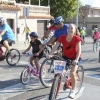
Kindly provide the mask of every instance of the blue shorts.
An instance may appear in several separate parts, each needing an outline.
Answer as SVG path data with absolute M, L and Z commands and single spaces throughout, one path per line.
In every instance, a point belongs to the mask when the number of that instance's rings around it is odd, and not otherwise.
M 65 59 L 63 60 L 68 60 L 69 59 L 73 61 L 75 58 L 71 59 L 65 56 L 63 56 L 61 57 Z M 82 59 L 80 58 L 79 57 L 78 64 L 76 65 L 80 66 L 82 62 Z

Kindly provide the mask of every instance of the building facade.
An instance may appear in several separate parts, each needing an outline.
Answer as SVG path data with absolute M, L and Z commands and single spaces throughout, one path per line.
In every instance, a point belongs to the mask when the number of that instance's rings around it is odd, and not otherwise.
M 13 0 L 15 1 L 10 3 L 10 4 L 3 2 L 0 3 L 0 16 L 3 16 L 5 20 L 10 26 L 13 30 L 16 38 L 16 41 L 25 41 L 25 33 L 24 35 L 22 34 L 25 26 L 26 26 L 27 23 L 27 26 L 31 29 L 29 30 L 34 31 L 37 32 L 39 34 L 39 38 L 41 38 L 43 36 L 44 32 L 49 20 L 54 17 L 50 15 L 50 7 L 48 6 L 39 6 L 24 4 L 16 3 L 15 0 Z M 26 17 L 25 14 L 24 9 L 28 8 L 27 9 L 29 10 L 27 11 L 28 15 Z
M 85 28 L 86 26 L 87 29 L 87 35 L 91 35 L 92 31 L 94 28 L 98 28 L 98 29 L 100 33 L 100 8 L 92 7 L 91 7 L 85 21 L 84 23 L 84 21 L 82 16 L 79 16 L 78 27 L 83 27 L 84 25 L 85 22 Z M 72 23 L 76 24 L 76 18 L 71 18 L 73 19 L 69 19 L 65 22 L 68 23 Z

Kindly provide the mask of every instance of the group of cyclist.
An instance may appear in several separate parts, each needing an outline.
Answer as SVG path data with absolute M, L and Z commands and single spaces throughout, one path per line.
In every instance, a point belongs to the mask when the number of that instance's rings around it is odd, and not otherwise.
M 33 67 L 33 59 L 37 69 L 36 75 L 39 76 L 39 70 L 38 63 L 39 59 L 41 59 L 43 55 L 43 50 L 46 45 L 53 43 L 56 41 L 56 44 L 51 51 L 47 56 L 48 60 L 53 54 L 55 50 L 56 51 L 59 45 L 62 44 L 63 48 L 61 49 L 63 50 L 62 55 L 62 59 L 66 59 L 64 60 L 70 59 L 72 60 L 72 64 L 73 64 L 71 68 L 71 72 L 70 74 L 72 78 L 71 82 L 72 84 L 72 89 L 69 96 L 70 98 L 74 98 L 75 97 L 75 93 L 76 77 L 76 71 L 78 67 L 79 60 L 81 53 L 81 41 L 83 40 L 81 40 L 79 32 L 76 26 L 77 25 L 71 24 L 64 24 L 64 20 L 62 16 L 60 16 L 58 17 L 50 20 L 51 26 L 44 35 L 43 38 L 44 38 L 49 35 L 49 34 L 52 30 L 54 31 L 54 35 L 53 36 L 47 43 L 43 44 L 41 42 L 38 38 L 38 34 L 36 32 L 32 32 L 28 35 L 30 35 L 30 43 L 28 47 L 23 53 L 27 52 L 32 46 L 32 51 L 33 55 L 30 59 L 30 63 Z M 10 50 L 9 45 L 14 39 L 14 34 L 11 29 L 5 22 L 3 18 L 4 17 L 0 17 L 0 36 L 2 36 L 2 40 L 1 40 L 0 44 L 4 45 L 4 46 L 7 50 L 8 51 L 7 56 L 11 55 L 10 54 Z

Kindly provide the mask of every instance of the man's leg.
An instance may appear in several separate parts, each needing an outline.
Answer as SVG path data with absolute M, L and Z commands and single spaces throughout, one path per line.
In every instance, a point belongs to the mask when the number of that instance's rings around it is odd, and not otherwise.
M 7 40 L 6 40 L 2 42 L 4 43 L 3 44 L 5 48 L 6 48 L 8 52 L 10 52 L 10 48 Z

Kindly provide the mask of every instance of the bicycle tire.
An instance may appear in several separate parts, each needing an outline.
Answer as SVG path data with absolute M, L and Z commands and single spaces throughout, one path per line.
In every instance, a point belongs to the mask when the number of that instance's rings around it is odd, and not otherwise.
M 57 95 L 57 91 L 60 78 L 60 76 L 58 75 L 56 75 L 53 83 L 50 91 L 49 100 L 56 100 Z
M 99 51 L 99 63 L 100 61 L 100 49 Z
M 31 74 L 27 68 L 25 69 L 21 72 L 20 79 L 21 83 L 25 85 L 30 81 L 31 75 Z M 23 78 L 24 75 L 26 74 L 27 71 L 27 74 L 28 78 L 26 80 L 27 81 L 23 81 L 25 80 L 24 78 L 26 78 L 26 77 Z
M 10 66 L 15 66 L 19 61 L 20 60 L 20 52 L 17 49 L 12 49 L 10 51 L 11 52 L 11 55 L 7 57 L 6 57 L 6 60 L 7 62 Z M 15 63 L 11 63 L 12 62 L 12 60 L 15 60 L 16 62 Z M 14 50 L 14 52 L 17 52 L 17 53 L 14 53 L 14 55 L 12 56 Z M 17 57 L 19 58 L 17 60 L 15 59 Z M 12 59 L 12 57 L 14 58 L 14 59 Z M 10 57 L 11 59 L 9 60 Z M 16 54 L 18 54 L 17 56 Z M 13 57 L 13 56 L 15 56 L 15 57 Z M 11 60 L 11 62 L 10 61 Z
M 53 72 L 51 73 L 51 70 L 53 70 L 53 66 L 52 65 L 53 65 L 53 60 L 50 59 L 45 59 L 42 64 L 40 68 L 40 75 L 39 75 L 40 80 L 43 86 L 44 85 L 45 87 L 51 87 L 52 86 L 52 83 L 54 78 L 54 73 Z M 42 73 L 45 66 L 45 71 L 46 71 L 45 76 L 44 78 Z M 49 66 L 50 66 L 50 67 Z M 52 68 L 52 69 L 51 69 Z M 50 70 L 49 70 L 50 69 Z
M 76 83 L 76 89 L 75 90 L 76 93 L 75 94 L 78 94 L 82 86 L 83 80 L 84 79 L 84 70 L 82 65 L 79 66 L 77 71 L 78 71 L 78 73 L 76 72 L 76 78 L 78 77 L 78 79 L 76 79 L 76 81 L 77 83 Z M 79 72 L 81 72 L 81 80 L 79 79 L 80 78 L 80 76 L 79 76 Z M 78 83 L 79 83 L 79 85 L 77 90 L 77 85 L 78 85 Z M 78 82 L 77 81 L 80 81 L 80 83 Z

